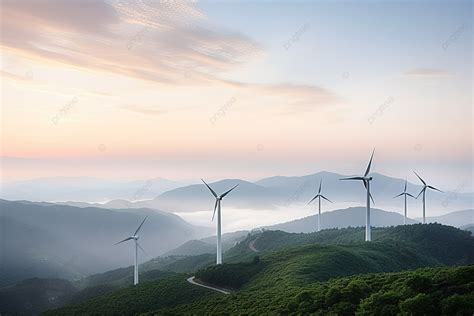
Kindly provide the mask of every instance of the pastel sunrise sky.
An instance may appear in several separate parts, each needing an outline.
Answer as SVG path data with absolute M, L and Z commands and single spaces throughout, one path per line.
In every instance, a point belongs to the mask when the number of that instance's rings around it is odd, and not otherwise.
M 472 191 L 473 161 L 472 52 L 472 1 L 382 1 L 242 2 L 116 1 L 1 0 L 1 129 L 2 181 L 55 176 L 88 176 L 119 179 L 168 178 L 176 180 L 238 178 L 251 180 L 273 175 L 302 175 L 324 170 L 348 174 L 363 173 L 372 149 L 376 148 L 373 171 L 415 182 L 414 169 L 442 189 Z

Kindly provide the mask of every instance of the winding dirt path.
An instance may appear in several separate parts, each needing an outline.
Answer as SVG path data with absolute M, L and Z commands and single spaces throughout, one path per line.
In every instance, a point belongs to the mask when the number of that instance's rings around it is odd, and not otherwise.
M 230 292 L 219 288 L 217 288 L 210 286 L 199 283 L 195 281 L 195 276 L 194 276 L 187 278 L 187 282 L 194 285 L 199 286 L 216 291 L 226 295 L 230 294 Z

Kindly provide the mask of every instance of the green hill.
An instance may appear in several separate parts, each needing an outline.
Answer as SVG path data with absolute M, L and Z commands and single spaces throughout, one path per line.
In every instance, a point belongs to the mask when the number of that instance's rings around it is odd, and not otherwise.
M 0 314 L 5 315 L 34 315 L 48 309 L 58 308 L 64 304 L 66 299 L 76 293 L 77 290 L 70 281 L 59 279 L 47 279 L 32 278 L 23 281 L 15 285 L 6 287 L 0 289 Z
M 191 240 L 184 243 L 176 248 L 167 252 L 162 256 L 194 256 L 204 254 L 216 254 L 216 236 L 212 236 L 196 240 Z M 243 240 L 249 232 L 247 231 L 237 231 L 235 232 L 227 233 L 222 235 L 222 247 L 223 251 L 226 251 L 234 246 L 239 241 Z
M 413 225 L 405 225 L 383 228 L 372 228 L 372 238 L 373 242 L 401 243 L 416 249 L 429 256 L 436 255 L 446 264 L 453 264 L 463 258 L 463 262 L 472 262 L 474 258 L 474 240 L 469 232 L 452 227 L 439 224 L 417 224 Z M 364 244 L 364 228 L 358 227 L 356 228 L 330 229 L 307 234 L 301 233 L 288 233 L 281 231 L 267 231 L 249 236 L 226 253 L 227 262 L 234 262 L 252 258 L 256 253 L 249 246 L 250 242 L 259 253 L 278 250 L 293 246 L 316 244 L 335 245 Z
M 337 278 L 352 277 L 354 281 L 362 274 L 400 271 L 429 266 L 452 265 L 462 265 L 474 263 L 474 241 L 469 232 L 454 228 L 437 224 L 394 227 L 374 230 L 374 241 L 370 243 L 360 242 L 363 233 L 362 229 L 331 230 L 317 234 L 291 234 L 280 232 L 265 232 L 257 236 L 250 236 L 230 251 L 225 264 L 206 268 L 196 272 L 195 276 L 203 282 L 226 288 L 235 289 L 236 293 L 225 297 L 208 290 L 192 286 L 197 292 L 190 292 L 188 298 L 181 295 L 190 290 L 185 280 L 190 274 L 180 274 L 160 280 L 148 282 L 138 287 L 129 287 L 109 294 L 103 295 L 76 306 L 70 306 L 57 311 L 62 314 L 81 314 L 98 313 L 102 314 L 139 313 L 156 310 L 160 313 L 167 311 L 178 314 L 205 313 L 212 311 L 219 313 L 264 313 L 292 311 L 292 309 L 303 310 L 298 300 L 306 301 L 321 289 L 328 291 L 337 283 Z M 369 288 L 355 289 L 357 295 L 367 295 L 359 298 L 367 301 L 363 304 L 354 300 L 344 306 L 332 306 L 345 300 L 343 294 L 338 301 L 337 295 L 319 307 L 309 307 L 329 311 L 346 308 L 352 311 L 358 310 L 363 311 L 375 307 L 385 294 L 378 294 L 377 286 L 381 289 L 386 289 L 380 284 Z M 447 299 L 456 293 L 461 296 L 450 299 L 465 302 L 466 289 L 474 289 L 473 276 L 462 279 L 449 280 L 455 287 L 459 286 L 459 292 L 434 293 L 429 298 L 419 297 L 424 300 Z M 412 296 L 405 293 L 400 293 L 400 301 L 388 300 L 398 309 L 402 308 L 398 304 Z M 167 293 L 179 293 L 176 300 L 163 300 L 157 296 Z M 248 244 L 253 238 L 259 238 L 254 244 L 257 249 L 266 249 L 257 254 L 248 248 Z M 405 272 L 409 274 L 381 274 L 378 282 L 385 282 L 385 275 L 397 275 L 403 279 L 413 272 Z M 448 278 L 453 269 L 438 270 L 434 269 L 426 271 L 444 271 L 443 277 Z M 187 257 L 183 260 L 200 261 L 198 257 Z M 188 306 L 177 306 L 181 304 L 193 304 Z M 472 266 L 465 268 L 472 272 Z M 373 282 L 369 278 L 363 282 Z M 297 299 L 298 294 L 304 297 Z
M 63 279 L 46 279 L 38 278 L 28 279 L 11 286 L 0 288 L 0 314 L 5 315 L 12 315 L 23 314 L 34 315 L 46 310 L 60 307 L 70 304 L 78 304 L 96 297 L 113 292 L 133 284 L 133 267 L 128 267 L 110 271 L 102 274 L 93 275 L 75 282 L 71 282 Z M 175 273 L 157 270 L 140 272 L 140 281 L 145 282 L 154 281 L 175 275 Z
M 182 304 L 191 303 L 196 300 L 217 296 L 215 292 L 189 284 L 186 280 L 186 275 L 181 274 L 153 282 L 145 282 L 138 285 L 129 287 L 91 299 L 85 303 L 68 307 L 54 311 L 45 312 L 45 315 L 53 315 L 57 314 L 66 315 L 75 315 L 79 314 L 86 315 L 131 315 L 160 308 L 171 307 Z
M 133 284 L 133 266 L 129 266 L 129 267 L 112 270 L 101 274 L 97 274 L 89 276 L 73 283 L 75 286 L 80 289 L 102 285 L 109 285 L 118 288 L 128 286 Z M 154 269 L 155 270 L 141 271 L 139 275 L 141 281 L 147 281 L 159 279 L 175 274 L 171 272 Z
M 193 256 L 202 254 L 207 253 L 211 254 L 216 252 L 215 247 L 216 249 L 215 243 L 214 245 L 200 240 L 192 240 L 188 241 L 174 249 L 164 254 L 164 256 L 169 256 L 173 255 L 174 256 L 179 255 L 177 256 L 189 255 Z
M 191 304 L 179 305 L 173 308 L 163 307 L 147 314 L 150 315 L 188 315 L 195 314 L 218 315 L 283 315 L 292 314 L 307 315 L 311 314 L 318 315 L 381 315 L 472 315 L 474 311 L 474 266 L 428 268 L 392 273 L 366 274 L 336 279 L 326 282 L 317 282 L 301 287 L 278 283 L 276 286 L 255 288 L 242 291 L 233 295 L 224 295 L 198 300 Z

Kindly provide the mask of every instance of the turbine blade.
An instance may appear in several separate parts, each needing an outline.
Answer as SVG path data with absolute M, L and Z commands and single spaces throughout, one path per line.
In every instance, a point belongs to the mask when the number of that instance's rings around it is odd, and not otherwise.
M 435 190 L 443 193 L 444 192 L 432 186 L 428 185 L 427 187 L 433 190 Z
M 216 211 L 218 204 L 218 200 L 216 197 L 216 201 L 213 213 L 212 220 L 213 221 Z
M 413 198 L 417 199 L 418 198 L 409 193 L 404 193 L 407 195 Z
M 236 184 L 236 185 L 224 193 L 220 195 L 222 196 L 219 197 L 223 198 L 238 186 L 240 184 Z
M 340 180 L 364 180 L 364 178 L 359 176 L 355 177 L 351 177 L 339 179 Z
M 335 203 L 333 202 L 322 195 L 321 196 L 322 198 L 331 203 Z
M 422 190 L 420 192 L 416 197 L 416 199 L 426 190 L 426 186 L 424 186 Z
M 317 195 L 308 202 L 307 205 L 308 205 L 313 201 L 320 196 L 319 194 Z
M 426 182 L 414 171 L 413 171 L 415 174 L 423 184 L 424 185 L 426 186 Z
M 369 163 L 365 172 L 364 176 L 367 176 L 368 175 L 370 171 L 371 165 L 373 158 L 375 150 L 375 149 L 374 147 Z
M 374 200 L 370 192 L 369 191 L 369 196 L 373 203 L 374 204 L 375 204 Z M 367 183 L 364 179 L 363 184 L 364 186 L 367 191 Z
M 137 245 L 140 250 L 146 255 L 149 257 L 151 256 L 143 249 L 145 248 L 141 248 L 143 247 L 137 242 Z
M 405 179 L 404 192 L 406 192 L 407 186 L 407 179 Z
M 123 240 L 116 243 L 113 245 L 117 245 L 126 241 L 133 239 L 133 237 L 129 237 L 124 239 Z
M 147 218 L 149 216 L 146 216 L 137 229 L 134 234 L 135 237 L 140 230 L 143 224 Z
M 369 196 L 372 201 L 372 202 L 375 206 L 375 202 L 370 192 L 369 195 Z
M 405 192 L 401 193 L 393 197 L 394 198 L 396 198 L 405 194 L 409 194 L 407 193 L 403 193 Z
M 321 193 L 322 179 L 321 177 L 320 181 L 319 190 L 318 189 L 318 194 Z
M 214 190 L 202 179 L 201 179 L 203 183 L 204 183 L 214 196 L 215 197 L 217 198 L 218 196 Z

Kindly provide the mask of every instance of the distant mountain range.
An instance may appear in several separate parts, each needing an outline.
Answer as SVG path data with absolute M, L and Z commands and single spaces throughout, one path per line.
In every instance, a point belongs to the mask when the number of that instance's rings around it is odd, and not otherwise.
M 190 212 L 206 210 L 213 207 L 214 198 L 206 187 L 202 183 L 179 188 L 165 192 L 154 199 L 147 201 L 139 201 L 132 204 L 142 207 L 155 208 L 175 212 Z M 217 182 L 212 184 L 212 188 L 219 194 L 224 192 L 236 184 L 240 185 L 236 190 L 231 193 L 232 199 L 228 198 L 225 202 L 227 206 L 238 208 L 259 209 L 273 209 L 280 199 L 276 200 L 274 192 L 262 186 L 249 182 L 237 179 L 230 179 Z M 105 204 L 107 207 L 115 202 L 113 201 Z
M 349 208 L 325 212 L 321 214 L 321 229 L 335 228 L 358 227 L 365 226 L 365 220 L 366 208 L 362 207 L 353 207 Z M 265 227 L 265 229 L 272 230 L 280 230 L 292 233 L 308 233 L 316 231 L 317 225 L 317 215 L 313 215 L 307 217 L 275 225 Z M 375 227 L 382 227 L 402 225 L 403 223 L 403 216 L 398 213 L 385 211 L 378 209 L 371 209 L 371 224 Z M 419 223 L 416 221 L 408 218 L 406 223 L 410 224 Z
M 166 191 L 180 187 L 185 184 L 161 178 L 156 178 L 133 181 L 113 181 L 89 177 L 52 177 L 48 178 L 39 178 L 31 180 L 20 181 L 1 183 L 0 198 L 11 200 L 50 201 L 70 201 L 93 202 L 105 202 L 114 199 L 136 200 L 151 199 Z
M 172 249 L 189 240 L 211 235 L 213 231 L 208 228 L 194 226 L 186 222 L 176 215 L 155 210 L 143 209 L 109 210 L 94 208 L 82 208 L 44 203 L 35 203 L 24 201 L 12 202 L 0 199 L 0 231 L 1 237 L 0 286 L 31 277 L 57 277 L 71 279 L 123 266 L 127 266 L 133 262 L 133 245 L 129 243 L 113 245 L 117 242 L 131 235 L 145 216 L 149 216 L 142 229 L 140 242 L 147 252 L 154 257 Z M 141 262 L 150 258 L 140 252 Z
M 332 204 L 324 202 L 324 210 L 338 209 L 354 205 L 365 205 L 365 195 L 364 188 L 360 183 L 351 181 L 340 181 L 345 175 L 323 171 L 311 175 L 291 177 L 280 176 L 265 178 L 255 182 L 250 182 L 238 179 L 228 179 L 210 184 L 218 192 L 222 192 L 236 184 L 240 186 L 225 199 L 225 206 L 233 208 L 260 209 L 294 208 L 311 207 L 305 205 L 316 193 L 320 179 L 323 179 L 323 194 L 336 203 Z M 212 196 L 202 183 L 198 183 L 169 190 L 147 200 L 143 198 L 138 201 L 129 198 L 115 199 L 103 204 L 94 204 L 95 207 L 108 208 L 151 208 L 171 212 L 188 212 L 205 211 L 211 209 L 214 201 Z M 403 212 L 403 198 L 393 198 L 404 189 L 404 180 L 390 177 L 374 172 L 373 177 L 372 192 L 377 208 L 391 210 L 399 212 Z M 427 215 L 436 215 L 445 213 L 451 210 L 469 209 L 473 208 L 474 193 L 444 192 L 428 191 L 427 196 Z M 408 202 L 409 216 L 421 216 L 421 199 L 416 200 L 409 198 Z M 408 183 L 407 191 L 415 195 L 422 189 L 419 184 Z M 76 202 L 64 202 L 63 204 L 85 207 L 90 205 Z
M 363 207 L 354 207 L 350 208 L 337 210 L 322 213 L 321 218 L 321 225 L 322 229 L 333 228 L 340 228 L 365 226 L 365 215 L 366 209 Z M 288 232 L 301 233 L 315 232 L 317 225 L 317 215 L 313 215 L 304 218 L 266 227 L 264 229 L 275 230 L 280 230 Z M 474 214 L 474 209 L 471 210 L 457 211 L 446 214 L 442 216 L 427 218 L 427 222 L 436 223 L 458 227 L 468 224 L 473 222 Z M 371 209 L 371 224 L 375 227 L 382 227 L 403 225 L 403 216 L 395 212 L 389 212 L 379 209 Z M 419 223 L 421 219 L 415 220 L 408 218 L 406 223 L 410 224 Z
M 431 217 L 427 217 L 426 220 L 429 223 L 435 223 L 433 222 L 441 223 L 447 225 L 458 227 L 464 226 L 468 224 L 474 225 L 474 212 L 473 208 L 468 210 L 465 210 L 452 212 L 444 215 Z M 422 219 L 417 219 L 420 220 Z

